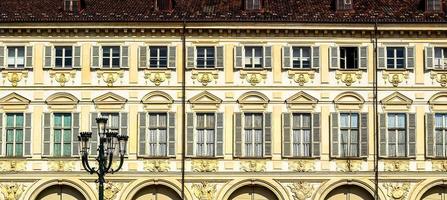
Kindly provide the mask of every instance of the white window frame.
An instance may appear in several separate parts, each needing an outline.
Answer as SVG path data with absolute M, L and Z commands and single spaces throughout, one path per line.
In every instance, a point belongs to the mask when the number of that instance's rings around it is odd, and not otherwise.
M 246 8 L 248 10 L 258 10 L 262 8 L 262 0 L 245 0 Z M 251 2 L 252 7 L 249 7 L 250 4 L 248 3 Z
M 101 117 L 108 118 L 107 123 L 106 127 L 107 127 L 106 131 L 112 132 L 116 132 L 118 133 L 120 132 L 121 124 L 121 116 L 119 112 L 103 112 L 99 114 L 101 114 Z M 109 120 L 113 117 L 111 116 L 115 116 L 117 115 L 118 117 L 118 125 L 115 130 L 114 126 L 113 128 L 112 126 L 112 120 Z
M 212 69 L 216 68 L 216 48 L 215 46 L 196 46 L 195 49 L 195 68 L 200 69 Z M 203 48 L 204 50 L 204 57 L 203 55 L 204 62 L 204 66 L 199 67 L 198 62 L 197 62 L 199 57 L 198 54 L 198 50 L 199 48 Z M 207 65 L 207 60 L 209 57 L 207 55 L 208 49 L 213 49 L 214 55 L 213 59 L 214 61 L 211 67 Z
M 7 46 L 6 49 L 7 55 L 6 59 L 7 61 L 6 68 L 11 69 L 21 69 L 25 68 L 26 62 L 26 46 Z M 18 56 L 18 49 L 21 48 L 23 49 L 23 66 L 19 67 L 18 64 L 19 57 Z M 10 53 L 9 55 L 9 50 L 10 48 L 14 48 L 15 49 L 14 54 L 14 61 L 13 68 L 10 64 L 9 61 Z
M 73 156 L 72 153 L 73 149 L 72 148 L 73 140 L 72 136 L 73 132 L 73 114 L 71 113 L 56 112 L 51 114 L 51 127 L 50 146 L 50 151 L 52 156 L 55 157 L 69 157 Z M 54 144 L 55 144 L 54 140 L 55 134 L 54 135 L 55 129 L 65 130 L 67 129 L 61 128 L 64 126 L 57 128 L 56 129 L 54 122 L 55 116 L 56 114 L 60 114 L 62 115 L 69 114 L 71 118 L 70 132 L 71 132 L 70 151 L 70 155 L 65 156 L 64 154 L 63 156 L 63 146 L 65 142 L 63 139 L 63 132 L 61 132 L 61 154 L 58 156 L 55 155 L 54 150 Z M 62 124 L 64 122 L 63 118 L 62 120 Z
M 117 45 L 117 46 L 112 45 L 108 46 L 110 45 L 106 46 L 101 46 L 100 57 L 102 65 L 101 67 L 105 69 L 117 69 L 121 68 L 121 46 Z M 110 54 L 108 57 L 104 57 L 104 48 L 109 48 L 110 50 Z M 118 49 L 119 54 L 117 58 L 116 55 L 114 58 L 113 54 L 113 50 L 114 48 L 118 48 Z M 113 66 L 113 59 L 115 59 L 118 58 L 119 62 L 118 66 Z M 109 60 L 108 66 L 106 66 L 104 62 L 104 58 L 108 58 Z
M 292 49 L 291 53 L 292 61 L 292 69 L 312 69 L 312 47 L 308 46 L 294 46 L 290 49 Z M 307 68 L 303 67 L 303 60 L 307 58 L 309 61 L 309 67 Z M 304 57 L 303 54 L 303 49 L 309 49 L 309 57 Z M 299 57 L 295 57 L 294 54 L 294 53 L 296 49 L 299 49 L 300 53 L 299 52 Z M 299 60 L 300 62 L 300 63 L 298 67 L 295 67 L 294 62 Z
M 166 46 L 160 45 L 158 46 L 148 46 L 148 60 L 149 68 L 166 69 L 168 68 L 169 62 L 169 46 Z M 165 48 L 166 50 L 166 66 L 160 66 L 160 61 L 162 57 L 160 55 L 160 48 Z M 153 58 L 151 55 L 151 50 L 152 48 L 156 48 L 157 50 L 157 56 L 155 57 L 157 61 L 157 65 L 155 66 L 154 67 L 151 63 L 151 59 Z
M 386 147 L 387 157 L 397 158 L 402 157 L 406 157 L 408 154 L 408 144 L 409 146 L 408 139 L 408 116 L 404 113 L 400 113 L 396 112 L 398 113 L 387 113 L 386 116 L 386 122 L 387 126 L 386 129 L 387 134 L 386 135 Z M 403 115 L 405 120 L 404 128 L 400 128 L 396 127 L 390 128 L 388 123 L 390 115 L 398 116 Z M 399 155 L 399 130 L 404 130 L 405 132 L 405 151 L 403 156 Z M 394 154 L 396 155 L 391 156 L 389 146 L 390 145 L 389 138 L 390 131 L 393 131 L 397 140 L 394 143 L 394 144 L 396 148 Z M 395 117 L 394 124 L 395 126 L 398 125 L 398 117 Z M 392 129 L 394 130 L 389 130 Z
M 389 70 L 403 70 L 407 69 L 407 65 L 406 61 L 407 55 L 406 48 L 401 46 L 390 46 L 388 47 L 385 48 L 386 63 L 385 61 L 386 69 Z M 397 55 L 397 49 L 399 48 L 403 49 L 403 55 L 402 60 L 403 58 L 403 68 L 397 68 L 397 60 L 402 58 L 398 58 Z M 388 60 L 391 59 L 394 61 L 393 66 L 391 69 L 388 65 Z M 393 56 L 390 57 L 388 54 L 388 49 L 391 48 L 393 49 Z
M 214 157 L 216 156 L 217 140 L 216 142 L 217 137 L 216 132 L 217 134 L 217 129 L 216 125 L 217 121 L 217 117 L 216 113 L 206 112 L 202 112 L 198 113 L 194 113 L 196 114 L 194 125 L 195 123 L 195 135 L 198 135 L 194 137 L 194 146 L 195 152 L 194 152 L 197 157 Z M 213 116 L 214 120 L 214 124 L 213 129 L 205 128 L 198 128 L 198 115 L 204 115 L 204 125 L 206 125 L 208 120 L 208 116 Z M 209 143 L 208 142 L 208 130 L 213 130 L 214 139 L 213 140 L 213 151 L 211 155 L 207 150 L 209 149 L 207 147 Z M 199 136 L 198 132 L 199 130 L 203 130 L 203 146 L 202 151 L 205 153 L 199 154 L 199 149 L 198 144 Z
M 243 129 L 242 146 L 243 144 L 242 153 L 243 157 L 254 158 L 263 158 L 264 156 L 265 143 L 264 126 L 265 128 L 264 114 L 261 112 L 244 112 L 242 121 L 243 125 Z M 255 155 L 256 145 L 256 136 L 254 132 L 256 130 L 260 130 L 258 129 L 253 129 L 255 128 L 248 129 L 246 128 L 245 119 L 248 115 L 252 115 L 252 116 L 260 115 L 262 120 L 261 134 L 262 136 L 262 148 L 260 152 L 260 155 Z M 252 140 L 251 144 L 252 146 L 251 150 L 253 154 L 254 155 L 248 155 L 246 151 L 247 147 L 246 146 L 246 133 L 247 129 L 252 131 L 252 135 L 251 140 Z M 254 124 L 255 119 L 253 116 L 252 121 L 252 124 Z
M 340 57 L 339 61 L 340 69 L 343 70 L 359 70 L 360 66 L 360 47 L 356 46 L 342 46 L 338 47 L 339 51 L 339 55 Z M 354 61 L 355 59 L 357 64 L 353 67 L 355 68 L 348 68 L 347 61 L 347 57 L 346 48 L 356 48 L 357 55 L 356 56 L 354 59 Z M 344 66 L 342 66 L 342 60 L 344 60 Z M 344 57 L 341 56 L 343 51 L 344 51 Z
M 73 68 L 74 64 L 74 47 L 72 46 L 54 46 L 53 50 L 54 52 L 54 67 L 58 69 L 60 69 L 69 68 L 67 69 Z M 67 59 L 65 53 L 67 48 L 71 48 L 72 52 L 71 58 L 68 59 L 71 59 L 71 66 L 65 66 L 65 59 Z M 58 57 L 56 53 L 57 52 L 56 48 L 63 48 L 62 51 L 62 57 Z M 59 58 L 63 59 L 62 60 L 62 66 L 57 66 L 56 62 L 57 61 L 55 60 Z
M 264 47 L 262 46 L 244 46 L 243 51 L 244 51 L 243 54 L 244 59 L 243 66 L 244 69 L 264 69 L 264 61 L 265 57 L 264 52 Z M 247 67 L 247 64 L 246 59 L 248 58 L 246 54 L 247 48 L 251 48 L 252 52 L 252 55 L 249 59 L 251 63 L 251 66 L 249 67 Z M 260 58 L 261 66 L 262 67 L 255 67 L 255 65 L 254 61 L 256 58 Z M 255 53 L 258 48 L 261 50 L 261 57 L 257 57 L 254 55 L 256 55 Z
M 307 157 L 312 157 L 312 132 L 313 134 L 312 127 L 312 113 L 292 113 L 291 117 L 292 125 L 291 137 L 292 141 L 292 156 L 295 157 L 304 157 L 309 158 Z M 300 150 L 300 154 L 296 154 L 294 146 L 295 146 L 294 133 L 295 131 L 299 131 L 300 139 L 300 143 L 299 143 L 301 147 Z M 304 155 L 305 150 L 304 145 L 304 132 L 305 130 L 309 130 L 309 144 L 308 155 Z M 303 117 L 301 117 L 305 115 L 308 115 L 310 119 L 310 126 L 307 128 L 303 128 Z M 300 123 L 299 128 L 295 128 L 294 122 L 294 118 L 296 115 L 300 115 Z
M 150 157 L 167 157 L 168 155 L 168 136 L 169 138 L 168 131 L 168 113 L 164 112 L 151 112 L 146 114 L 147 116 L 147 129 L 148 133 L 145 135 L 146 139 L 147 155 Z M 161 130 L 165 130 L 165 138 L 166 140 L 164 141 L 165 146 L 164 155 L 163 155 L 158 151 L 162 148 L 160 146 L 163 142 L 161 142 L 160 137 Z M 156 120 L 157 127 L 155 128 L 150 126 L 151 115 L 155 115 L 157 122 Z M 151 130 L 155 130 L 154 129 L 156 130 L 156 135 L 157 139 L 156 139 L 155 143 L 151 142 Z M 165 126 L 164 128 L 160 126 L 160 115 L 164 115 L 165 117 Z M 155 151 L 157 152 L 152 152 L 150 146 L 151 148 L 151 144 L 155 144 Z
M 66 10 L 72 12 L 80 10 L 80 0 L 64 0 L 64 8 L 67 8 L 67 3 L 69 3 L 69 10 Z M 78 5 L 78 10 L 73 10 L 73 5 L 76 4 Z
M 13 112 L 9 113 L 6 113 L 3 115 L 5 119 L 4 120 L 4 139 L 4 156 L 8 158 L 17 157 L 25 157 L 25 113 L 20 113 Z M 8 128 L 11 128 L 7 126 L 7 118 L 8 114 L 10 114 L 14 115 L 14 122 L 13 120 L 14 127 L 11 129 L 13 129 L 13 143 L 12 141 L 13 147 L 13 154 L 12 156 L 8 156 L 7 149 L 7 143 L 8 145 L 7 138 L 7 133 Z M 23 118 L 22 134 L 22 155 L 16 155 L 16 130 L 20 128 L 21 127 L 16 127 L 16 116 L 21 114 Z
M 434 156 L 437 157 L 447 157 L 447 113 L 435 113 L 434 124 L 434 129 L 435 127 L 434 134 Z M 442 155 L 439 155 L 437 154 L 438 150 L 438 143 L 436 142 L 439 142 L 438 137 L 438 132 L 441 132 L 442 136 L 441 134 L 442 141 L 441 139 L 442 151 Z M 438 116 L 441 115 L 442 119 L 442 126 L 440 127 L 437 126 L 437 116 Z
M 434 61 L 433 65 L 434 69 L 440 70 L 441 69 L 447 69 L 447 48 L 445 47 L 434 47 L 434 56 L 433 54 Z M 441 57 L 436 57 L 437 53 L 436 53 L 438 50 L 441 51 Z
M 340 157 L 351 157 L 355 158 L 360 157 L 360 113 L 343 112 L 339 112 L 339 132 L 338 136 Z M 357 150 L 353 156 L 352 154 L 353 150 L 352 152 L 351 145 L 352 145 L 351 141 L 352 131 L 356 131 L 355 130 L 357 131 L 357 141 L 356 146 L 357 144 Z M 343 150 L 342 137 L 342 131 L 344 131 L 345 129 L 348 133 L 348 141 L 347 139 L 348 152 L 344 152 Z M 343 127 L 340 125 L 342 125 L 341 121 L 342 117 L 341 116 L 346 114 L 349 115 L 348 120 L 349 127 Z M 352 117 L 353 115 L 357 115 L 357 127 L 351 127 L 351 123 Z

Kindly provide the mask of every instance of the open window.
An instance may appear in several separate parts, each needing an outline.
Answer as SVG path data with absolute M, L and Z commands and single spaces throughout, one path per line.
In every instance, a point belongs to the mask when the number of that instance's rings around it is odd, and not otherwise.
M 64 0 L 64 10 L 68 12 L 79 12 L 81 9 L 81 0 Z
M 348 70 L 367 69 L 368 65 L 368 47 L 366 46 L 358 46 L 360 47 L 352 46 L 343 46 L 341 47 L 335 46 L 330 48 L 330 67 L 331 69 Z
M 245 0 L 245 10 L 249 10 L 247 11 L 254 10 L 260 10 L 262 7 L 262 0 Z

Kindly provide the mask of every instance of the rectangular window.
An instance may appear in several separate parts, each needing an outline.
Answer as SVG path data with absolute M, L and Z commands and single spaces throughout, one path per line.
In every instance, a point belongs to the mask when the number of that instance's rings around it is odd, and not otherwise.
M 106 131 L 111 132 L 119 132 L 120 124 L 120 117 L 119 113 L 101 113 L 101 116 L 108 119 L 107 123 L 107 127 Z
M 8 68 L 24 68 L 25 62 L 25 47 L 7 47 L 8 57 Z
M 168 58 L 168 48 L 165 46 L 150 46 L 149 54 L 150 54 L 149 60 L 150 64 L 150 68 L 167 68 Z
M 79 11 L 80 7 L 80 0 L 65 0 L 64 3 L 65 3 L 64 7 L 65 5 L 65 11 L 71 11 L 69 12 Z
M 9 113 L 7 114 L 6 115 L 6 156 L 9 157 L 22 157 L 23 155 L 24 131 L 24 115 L 20 113 Z
M 171 1 L 173 0 L 157 0 L 157 5 L 158 9 L 163 10 L 170 10 L 171 8 Z
M 403 47 L 388 47 L 386 48 L 387 54 L 387 69 L 404 69 L 406 65 L 405 64 L 405 48 Z
M 166 157 L 167 155 L 167 114 L 165 113 L 149 113 L 149 132 L 148 136 L 149 150 L 149 156 L 156 157 Z
M 53 136 L 53 156 L 60 157 L 66 157 L 71 156 L 72 130 L 72 119 L 71 114 L 67 113 L 55 113 L 54 115 Z
M 65 47 L 60 46 L 59 47 L 55 47 L 55 67 L 58 68 L 70 68 L 72 67 L 73 59 L 73 47 L 63 46 Z
M 197 133 L 196 144 L 196 155 L 200 157 L 212 157 L 216 154 L 214 153 L 215 147 L 215 117 L 214 113 L 198 113 L 197 116 L 197 120 L 196 129 Z
M 444 114 L 435 114 L 435 152 L 435 156 L 440 157 L 447 157 L 447 113 L 442 113 Z
M 247 10 L 257 10 L 261 9 L 261 0 L 245 0 L 246 11 Z
M 246 46 L 245 49 L 245 68 L 262 68 L 263 66 L 263 47 L 254 47 Z
M 434 62 L 434 68 L 437 69 L 447 69 L 447 48 L 434 48 L 435 53 Z
M 426 0 L 426 11 L 442 11 L 442 1 L 440 0 Z
M 340 47 L 340 69 L 358 69 L 359 64 L 359 60 L 358 49 L 357 47 Z
M 119 68 L 120 66 L 120 47 L 118 46 L 104 46 L 102 47 L 103 53 L 103 67 L 106 68 Z
M 392 113 L 388 114 L 388 133 L 387 137 L 388 155 L 390 157 L 405 157 L 406 155 L 407 140 L 406 135 L 406 126 L 407 128 L 406 114 L 401 113 L 395 114 L 397 113 Z
M 304 69 L 309 69 L 311 66 L 311 48 L 309 47 L 294 47 L 292 48 L 293 54 L 292 60 L 293 64 L 293 68 Z
M 296 113 L 294 114 L 293 115 L 293 130 L 292 134 L 293 144 L 292 149 L 293 147 L 293 156 L 296 157 L 310 157 L 311 155 L 311 114 L 307 113 Z
M 215 48 L 213 47 L 198 47 L 196 48 L 197 54 L 197 68 L 214 68 L 215 66 Z
M 263 155 L 263 114 L 261 113 L 245 113 L 244 115 L 245 119 L 244 124 L 244 136 L 245 156 L 248 157 L 262 157 Z
M 340 116 L 340 133 L 339 137 L 340 145 L 340 156 L 343 157 L 358 157 L 359 155 L 359 114 L 355 113 L 341 113 Z

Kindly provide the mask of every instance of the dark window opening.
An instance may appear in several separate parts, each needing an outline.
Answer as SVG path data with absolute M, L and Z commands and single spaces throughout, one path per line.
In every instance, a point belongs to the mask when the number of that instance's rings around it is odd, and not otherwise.
M 172 8 L 172 0 L 157 0 L 157 8 L 160 10 L 171 10 Z
M 81 10 L 81 0 L 64 0 L 64 7 L 65 11 L 73 12 L 77 12 Z
M 340 68 L 343 69 L 358 69 L 358 60 L 359 62 L 358 48 L 356 47 L 340 47 Z

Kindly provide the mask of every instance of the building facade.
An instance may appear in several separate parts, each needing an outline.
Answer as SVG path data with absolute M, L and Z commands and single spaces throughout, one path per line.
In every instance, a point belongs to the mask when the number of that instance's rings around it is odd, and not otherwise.
M 124 167 L 120 172 L 106 177 L 106 200 L 131 200 L 138 199 L 235 200 L 249 199 L 262 200 L 319 200 L 390 199 L 427 200 L 447 198 L 447 77 L 446 67 L 447 35 L 444 1 L 438 0 L 348 0 L 293 1 L 255 0 L 188 1 L 184 0 L 48 0 L 34 1 L 2 0 L 0 7 L 0 183 L 3 199 L 88 199 L 98 199 L 96 177 L 85 172 L 80 161 L 77 135 L 82 131 L 96 131 L 95 117 L 107 116 L 110 130 L 130 136 Z M 92 160 L 96 156 L 97 138 L 94 133 L 91 145 Z

